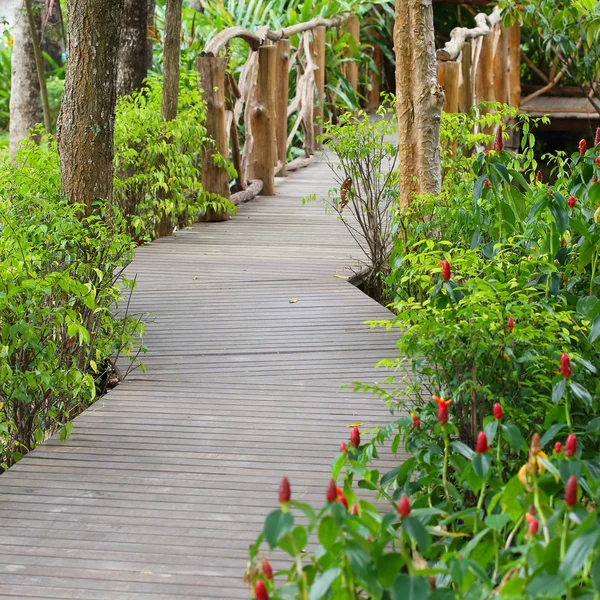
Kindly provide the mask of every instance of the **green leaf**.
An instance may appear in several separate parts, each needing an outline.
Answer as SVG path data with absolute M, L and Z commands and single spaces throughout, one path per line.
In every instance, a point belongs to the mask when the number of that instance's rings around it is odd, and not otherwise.
M 554 386 L 552 390 L 552 401 L 554 404 L 558 404 L 563 396 L 566 388 L 566 380 L 562 377 Z
M 563 578 L 570 579 L 578 573 L 587 560 L 591 552 L 593 552 L 600 536 L 600 528 L 596 527 L 587 531 L 575 538 L 569 547 L 565 555 L 561 565 L 559 571 Z
M 475 455 L 471 462 L 474 471 L 481 479 L 485 479 L 491 465 L 491 457 L 488 451 L 484 453 L 479 453 Z
M 590 343 L 592 343 L 597 339 L 600 334 L 600 315 L 599 315 L 593 320 L 589 336 L 588 340 L 589 338 Z
M 571 381 L 569 385 L 571 390 L 576 397 L 583 401 L 591 408 L 592 404 L 592 396 L 581 384 Z
M 424 577 L 401 574 L 396 579 L 393 584 L 391 596 L 393 600 L 426 600 L 429 595 L 429 585 L 427 581 Z
M 469 460 L 473 458 L 475 454 L 474 450 L 462 442 L 458 441 L 453 441 L 455 442 L 451 442 L 451 447 L 457 451 L 460 454 Z
M 505 437 L 515 452 L 519 452 L 523 445 L 523 438 L 520 431 L 514 424 L 510 423 L 503 423 L 502 427 Z
M 403 557 L 399 554 L 392 554 L 386 554 L 381 557 L 378 562 L 377 569 L 378 579 L 383 588 L 390 588 L 404 563 Z
M 510 514 L 493 514 L 487 516 L 485 520 L 485 524 L 489 527 L 495 530 L 500 531 L 511 519 Z
M 430 543 L 430 536 L 422 523 L 416 518 L 409 517 L 402 520 L 402 527 L 408 536 L 417 543 L 418 546 L 422 553 L 424 553 L 428 550 Z
M 526 590 L 530 598 L 561 598 L 566 592 L 564 583 L 562 579 L 555 575 L 538 575 L 527 585 Z
M 540 440 L 540 444 L 542 448 L 549 442 L 553 440 L 557 433 L 562 430 L 565 426 L 565 424 L 553 424 L 548 430 L 548 431 L 544 433 Z
M 334 518 L 330 516 L 325 516 L 319 525 L 318 532 L 318 538 L 323 547 L 328 550 L 333 547 L 337 539 L 339 531 Z
M 263 530 L 264 536 L 271 549 L 275 548 L 280 540 L 291 530 L 294 520 L 291 512 L 285 512 L 279 509 L 270 513 L 266 518 Z
M 310 588 L 309 595 L 309 600 L 320 600 L 329 590 L 336 579 L 341 575 L 342 571 L 340 567 L 335 567 L 326 571 L 316 579 Z
M 346 454 L 340 453 L 336 458 L 333 463 L 332 468 L 332 478 L 336 480 L 340 473 L 346 461 Z

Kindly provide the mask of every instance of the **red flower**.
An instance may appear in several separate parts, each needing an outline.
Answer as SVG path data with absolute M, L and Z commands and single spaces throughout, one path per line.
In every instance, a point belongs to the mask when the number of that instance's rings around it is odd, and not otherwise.
M 594 184 L 598 182 L 598 177 L 596 176 L 594 176 L 591 181 L 593 185 Z
M 582 156 L 586 153 L 587 147 L 587 143 L 585 139 L 582 139 L 579 143 L 579 151 Z
M 516 323 L 515 319 L 511 316 L 509 316 L 507 322 L 507 328 L 510 334 L 511 333 L 512 333 Z
M 571 434 L 566 438 L 565 449 L 565 456 L 570 458 L 575 455 L 577 448 L 577 439 L 575 434 Z
M 572 375 L 572 371 L 571 366 L 570 359 L 567 353 L 562 353 L 560 360 L 560 366 L 561 374 L 563 378 L 570 378 Z
M 543 176 L 541 171 L 539 169 L 536 174 L 536 181 L 541 182 L 543 181 Z
M 560 454 L 562 451 L 562 446 L 561 442 L 556 442 L 554 446 L 554 451 L 556 454 Z
M 594 146 L 597 146 L 599 143 L 600 145 L 600 127 L 598 127 L 595 135 Z
M 347 511 L 348 509 L 348 502 L 344 494 L 342 489 L 340 487 L 336 487 L 336 492 L 337 498 L 344 506 Z
M 438 407 L 438 422 L 441 426 L 445 426 L 448 421 L 448 408 L 452 401 L 451 399 L 445 400 L 444 399 L 434 395 L 433 398 L 436 403 L 437 403 Z
M 266 578 L 270 580 L 273 578 L 273 573 L 272 568 L 269 562 L 265 559 L 262 566 L 263 568 L 263 572 Z
M 499 125 L 497 129 L 495 139 L 494 146 L 494 150 L 497 151 L 502 151 L 503 149 L 503 136 L 502 138 L 503 129 L 502 125 Z
M 503 415 L 503 411 L 502 407 L 499 403 L 495 403 L 493 407 L 493 415 L 495 419 L 499 421 L 502 419 Z
M 526 512 L 526 519 L 528 523 L 528 531 L 531 536 L 533 536 L 538 532 L 539 528 L 539 521 L 532 515 L 528 512 L 527 514 Z
M 600 167 L 600 156 L 596 158 L 595 162 L 598 167 Z
M 413 425 L 415 429 L 420 429 L 421 427 L 421 423 L 420 419 L 416 416 L 414 412 L 411 412 L 410 415 L 411 416 L 413 421 Z
M 442 278 L 447 281 L 450 279 L 451 275 L 451 267 L 449 261 L 445 260 L 440 260 L 438 264 L 442 267 L 442 272 L 441 270 Z
M 356 503 L 354 503 L 351 508 L 350 513 L 353 515 L 358 515 L 358 508 Z
M 576 200 L 575 196 L 571 195 L 570 195 L 568 199 L 568 206 L 573 209 L 576 204 Z
M 255 592 L 256 600 L 268 600 L 269 596 L 265 585 L 263 581 L 259 579 L 255 585 Z
M 484 188 L 488 188 L 491 187 L 491 183 L 488 177 L 484 181 Z
M 478 435 L 476 443 L 476 447 L 475 449 L 477 453 L 481 454 L 487 452 L 489 448 L 487 437 L 484 431 L 481 431 Z
M 578 484 L 576 475 L 571 475 L 567 482 L 565 490 L 565 494 L 564 498 L 565 502 L 570 508 L 574 508 L 577 504 L 577 500 Z
M 359 447 L 360 445 L 360 433 L 359 429 L 356 425 L 352 430 L 350 436 L 350 441 L 351 445 L 355 447 Z
M 326 491 L 326 500 L 330 503 L 331 503 L 337 500 L 337 493 L 335 481 L 334 479 L 331 479 Z
M 345 441 L 342 441 L 340 444 L 340 452 L 346 454 L 347 454 L 348 450 L 347 449 L 347 445 Z
M 280 483 L 279 488 L 279 499 L 280 503 L 288 503 L 291 498 L 291 489 L 289 481 L 287 477 L 283 476 Z
M 400 500 L 397 506 L 397 510 L 401 517 L 405 518 L 409 516 L 411 511 L 410 500 L 404 495 Z

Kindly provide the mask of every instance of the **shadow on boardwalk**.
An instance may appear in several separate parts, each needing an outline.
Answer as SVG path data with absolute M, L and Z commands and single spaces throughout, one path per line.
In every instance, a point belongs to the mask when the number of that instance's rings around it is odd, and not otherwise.
M 153 315 L 147 330 L 146 374 L 137 372 L 76 419 L 73 435 L 65 445 L 50 439 L 0 478 L 0 598 L 151 600 L 248 598 L 242 582 L 249 544 L 254 541 L 268 512 L 277 506 L 277 487 L 282 473 L 290 478 L 295 499 L 322 503 L 333 457 L 349 432 L 346 425 L 359 420 L 367 428 L 386 422 L 390 414 L 378 399 L 339 388 L 344 383 L 384 378 L 372 368 L 380 358 L 396 356 L 395 333 L 369 329 L 361 323 L 368 319 L 388 317 L 390 313 L 339 276 L 357 253 L 353 240 L 333 215 L 326 215 L 321 202 L 302 207 L 301 198 L 309 194 L 325 195 L 333 179 L 327 167 L 319 162 L 278 182 L 277 197 L 259 198 L 242 207 L 229 223 L 201 224 L 140 249 L 128 272 L 139 276 L 133 309 Z

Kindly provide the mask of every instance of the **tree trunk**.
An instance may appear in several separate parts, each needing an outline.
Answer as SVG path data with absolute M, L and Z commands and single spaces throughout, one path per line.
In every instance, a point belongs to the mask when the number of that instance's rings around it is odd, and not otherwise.
M 124 0 L 124 15 L 122 25 L 118 60 L 117 95 L 127 95 L 142 88 L 143 81 L 147 75 L 148 68 L 146 51 L 148 19 L 148 2 L 144 0 Z
M 164 41 L 163 52 L 163 67 L 164 71 L 162 105 L 162 116 L 166 121 L 173 120 L 177 114 L 177 109 L 179 89 L 180 55 L 180 44 L 182 9 L 182 0 L 167 0 L 166 8 Z
M 400 194 L 401 206 L 408 206 L 416 193 L 426 193 L 439 194 L 441 187 L 440 134 L 441 113 L 444 100 L 444 92 L 437 80 L 437 63 L 434 40 L 432 0 L 396 0 L 396 19 L 394 31 L 394 40 L 396 59 L 397 110 L 399 126 Z
M 68 40 L 65 91 L 59 116 L 57 130 L 63 192 L 72 202 L 85 204 L 87 214 L 91 213 L 93 202 L 97 199 L 111 199 L 113 179 L 114 130 L 116 95 L 117 61 L 119 42 L 119 31 L 123 10 L 123 0 L 68 0 Z
M 146 69 L 148 70 L 152 69 L 153 63 L 153 54 L 154 42 L 156 35 L 155 16 L 156 0 L 147 0 L 148 4 L 147 11 L 147 44 Z
M 33 43 L 25 6 L 23 0 L 21 10 L 16 11 L 13 33 L 13 44 L 11 66 L 10 124 L 9 133 L 10 157 L 13 158 L 19 143 L 28 136 L 30 129 L 42 120 L 39 79 L 37 74 Z

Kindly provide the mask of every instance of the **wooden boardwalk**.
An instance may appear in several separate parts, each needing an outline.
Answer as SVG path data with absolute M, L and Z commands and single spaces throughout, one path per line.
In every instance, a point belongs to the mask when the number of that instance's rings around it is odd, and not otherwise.
M 266 514 L 277 506 L 277 488 L 282 473 L 290 477 L 294 498 L 321 503 L 339 441 L 348 438 L 350 422 L 361 421 L 363 430 L 386 421 L 390 414 L 377 398 L 340 389 L 345 382 L 382 380 L 386 374 L 372 371 L 378 359 L 395 356 L 396 333 L 364 327 L 364 320 L 389 316 L 389 312 L 338 276 L 359 252 L 344 227 L 317 202 L 302 207 L 301 197 L 313 193 L 325 195 L 332 180 L 328 167 L 319 162 L 278 182 L 277 197 L 260 198 L 240 207 L 237 217 L 226 223 L 203 224 L 141 248 L 128 272 L 140 281 L 133 308 L 148 313 L 146 373 L 137 372 L 76 419 L 73 434 L 65 445 L 52 438 L 0 477 L 0 598 L 115 600 L 160 600 L 249 597 L 242 581 L 248 546 L 260 531 Z

